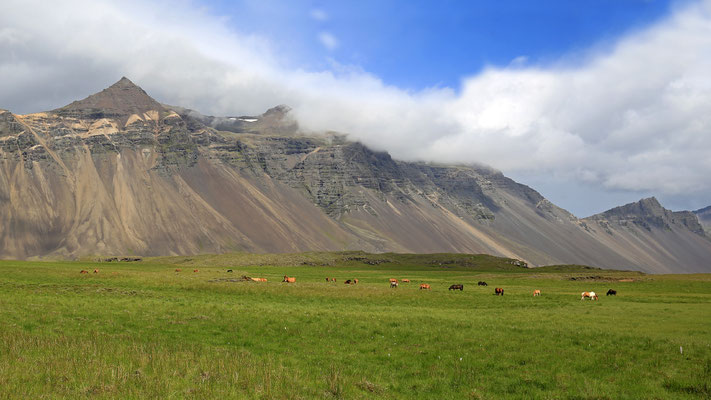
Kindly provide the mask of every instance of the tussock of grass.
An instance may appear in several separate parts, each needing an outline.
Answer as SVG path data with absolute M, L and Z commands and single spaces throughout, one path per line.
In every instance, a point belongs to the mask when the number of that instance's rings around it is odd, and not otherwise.
M 0 261 L 0 398 L 38 398 L 356 398 L 577 398 L 581 399 L 654 398 L 708 398 L 711 379 L 711 288 L 708 275 L 643 275 L 636 272 L 595 270 L 579 267 L 521 268 L 504 259 L 480 255 L 408 255 L 349 252 L 278 255 L 233 255 L 157 258 L 135 263 L 47 262 Z M 598 302 L 580 301 L 580 292 L 592 290 L 602 295 Z M 388 278 L 409 278 L 412 282 L 390 290 Z M 268 278 L 268 282 L 245 282 L 235 279 L 243 275 Z M 99 267 L 100 274 L 79 275 L 79 270 Z M 295 284 L 280 283 L 284 274 L 298 277 Z M 464 292 L 446 290 L 452 283 L 464 283 Z M 505 287 L 506 295 L 493 296 L 493 287 Z M 419 291 L 419 283 L 431 283 L 432 291 Z M 359 285 L 347 286 L 342 281 L 358 277 Z M 609 287 L 619 291 L 616 297 L 603 296 Z M 532 298 L 533 288 L 542 290 L 542 297 Z M 475 285 L 481 279 L 489 283 L 488 288 Z M 326 283 L 326 277 L 337 277 L 338 283 Z

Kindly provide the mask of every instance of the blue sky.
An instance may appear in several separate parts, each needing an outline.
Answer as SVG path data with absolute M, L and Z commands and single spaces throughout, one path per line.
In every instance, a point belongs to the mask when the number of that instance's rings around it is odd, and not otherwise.
M 4 0 L 0 22 L 0 107 L 20 114 L 56 108 L 101 90 L 126 75 L 160 102 L 188 107 L 210 115 L 257 115 L 278 104 L 288 104 L 301 127 L 308 132 L 340 131 L 376 150 L 388 151 L 394 158 L 410 161 L 488 165 L 534 188 L 555 203 L 581 217 L 653 195 L 671 210 L 697 209 L 711 205 L 711 14 L 711 0 L 425 1 L 204 0 Z
M 331 61 L 342 64 L 359 66 L 383 79 L 385 83 L 406 89 L 417 90 L 430 87 L 458 87 L 462 78 L 477 73 L 486 66 L 506 66 L 519 57 L 526 57 L 528 63 L 546 63 L 597 46 L 612 42 L 625 33 L 648 25 L 670 14 L 670 0 L 572 0 L 523 1 L 519 0 L 439 1 L 406 0 L 394 1 L 363 0 L 359 1 L 266 0 L 218 1 L 203 2 L 212 13 L 228 17 L 230 27 L 247 34 L 257 34 L 271 39 L 280 54 L 294 66 L 312 70 L 328 68 Z M 332 48 L 327 48 L 318 39 L 321 33 L 330 34 L 338 43 Z

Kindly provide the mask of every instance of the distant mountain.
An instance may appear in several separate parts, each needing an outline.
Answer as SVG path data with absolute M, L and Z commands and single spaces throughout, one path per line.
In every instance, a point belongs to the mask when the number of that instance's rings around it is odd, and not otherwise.
M 530 265 L 583 264 L 609 268 L 637 269 L 652 272 L 710 272 L 711 243 L 694 213 L 666 211 L 655 199 L 646 199 L 581 220 L 550 202 L 537 192 L 490 168 L 401 162 L 338 134 L 304 136 L 284 105 L 257 116 L 210 117 L 185 108 L 162 105 L 125 77 L 104 91 L 56 110 L 22 116 L 0 110 L 0 258 L 189 254 L 232 251 L 281 252 L 357 249 L 369 251 L 490 253 L 525 261 Z

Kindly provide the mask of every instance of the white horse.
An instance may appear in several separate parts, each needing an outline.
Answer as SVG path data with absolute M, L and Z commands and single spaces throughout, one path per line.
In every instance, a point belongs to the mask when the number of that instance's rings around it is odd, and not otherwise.
M 581 300 L 584 300 L 585 298 L 589 298 L 592 300 L 598 300 L 598 297 L 595 292 L 582 292 L 581 296 Z

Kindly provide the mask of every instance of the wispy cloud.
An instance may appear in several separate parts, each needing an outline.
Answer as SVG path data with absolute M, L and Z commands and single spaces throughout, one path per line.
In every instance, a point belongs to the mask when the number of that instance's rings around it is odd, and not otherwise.
M 318 40 L 324 47 L 330 51 L 334 50 L 339 47 L 339 42 L 337 38 L 332 34 L 328 32 L 320 32 L 318 35 Z
M 317 21 L 327 21 L 329 18 L 328 14 L 323 10 L 321 9 L 316 8 L 310 10 L 309 14 L 311 18 Z
M 697 2 L 678 10 L 665 20 L 582 55 L 573 66 L 565 60 L 547 65 L 516 62 L 504 68 L 491 68 L 463 80 L 461 89 L 439 88 L 414 92 L 399 89 L 356 67 L 312 72 L 291 68 L 272 52 L 267 39 L 234 33 L 223 21 L 185 3 L 146 4 L 138 0 L 68 1 L 60 3 L 26 0 L 8 0 L 0 14 L 0 77 L 0 107 L 23 111 L 52 108 L 94 92 L 126 74 L 161 101 L 191 107 L 212 114 L 256 114 L 280 102 L 291 105 L 302 126 L 313 131 L 339 130 L 373 147 L 390 151 L 397 158 L 446 162 L 485 163 L 505 171 L 561 175 L 604 188 L 691 195 L 711 199 L 711 77 L 711 0 Z M 318 38 L 326 48 L 335 49 L 339 40 L 324 31 Z

